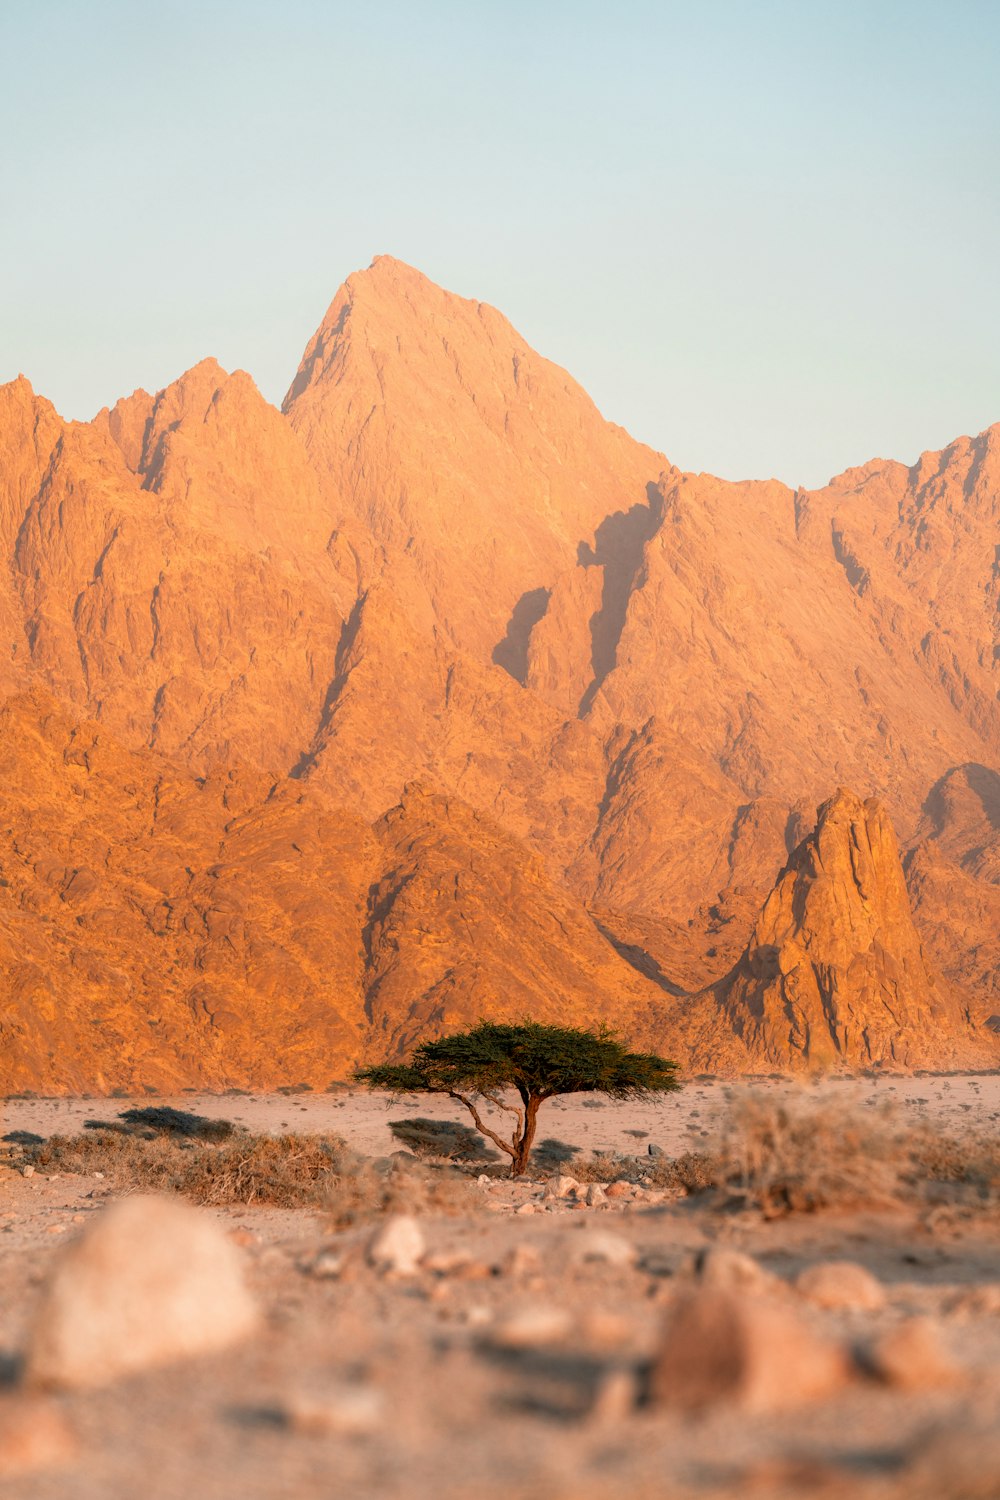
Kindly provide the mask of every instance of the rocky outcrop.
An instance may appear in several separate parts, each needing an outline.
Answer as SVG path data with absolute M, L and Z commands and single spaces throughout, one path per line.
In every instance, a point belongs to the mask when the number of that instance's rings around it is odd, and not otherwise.
M 977 1034 L 958 993 L 946 989 L 928 967 L 913 921 L 893 827 L 882 804 L 842 789 L 819 809 L 816 828 L 794 851 L 760 913 L 746 950 L 732 972 L 710 991 L 752 1058 L 774 1066 L 969 1064 L 993 1049 L 989 1034 Z

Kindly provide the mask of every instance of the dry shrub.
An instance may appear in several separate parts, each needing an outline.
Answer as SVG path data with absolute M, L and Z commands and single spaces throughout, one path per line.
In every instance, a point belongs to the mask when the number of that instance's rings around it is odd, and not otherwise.
M 334 1137 L 288 1135 L 267 1137 L 236 1129 L 218 1144 L 181 1142 L 172 1134 L 149 1134 L 99 1129 L 77 1136 L 54 1136 L 39 1146 L 25 1149 L 24 1158 L 39 1170 L 91 1174 L 101 1172 L 112 1187 L 125 1192 L 148 1190 L 177 1191 L 197 1203 L 219 1206 L 227 1204 L 264 1204 L 283 1207 L 317 1206 L 324 1203 L 330 1183 L 335 1176 L 343 1142 Z
M 606 1183 L 622 1179 L 652 1187 L 681 1190 L 690 1195 L 717 1188 L 719 1203 L 732 1203 L 735 1198 L 770 1215 L 826 1209 L 921 1207 L 946 1203 L 968 1212 L 991 1213 L 1000 1209 L 1000 1138 L 971 1131 L 956 1137 L 928 1119 L 914 1119 L 893 1103 L 868 1104 L 855 1094 L 789 1086 L 771 1091 L 732 1089 L 715 1124 L 708 1150 L 646 1159 L 606 1152 L 575 1161 L 568 1170 L 580 1181 Z
M 574 1161 L 568 1170 L 573 1177 L 582 1182 L 608 1183 L 621 1180 L 658 1189 L 678 1189 L 690 1195 L 719 1185 L 722 1179 L 720 1159 L 712 1154 L 687 1152 L 675 1158 L 661 1156 L 638 1159 L 609 1152 L 598 1152 L 586 1158 Z
M 719 1182 L 766 1212 L 811 1211 L 823 1208 L 882 1208 L 941 1200 L 944 1185 L 951 1184 L 951 1200 L 973 1207 L 994 1207 L 1000 1199 L 1000 1142 L 976 1134 L 954 1138 L 930 1121 L 913 1122 L 892 1104 L 869 1105 L 856 1098 L 789 1088 L 780 1092 L 733 1091 L 718 1128 Z
M 199 1204 L 309 1208 L 326 1213 L 340 1226 L 389 1212 L 451 1211 L 468 1201 L 469 1180 L 445 1168 L 428 1167 L 412 1158 L 366 1159 L 348 1151 L 340 1137 L 321 1135 L 257 1135 L 237 1127 L 218 1140 L 209 1135 L 188 1142 L 167 1124 L 159 1131 L 144 1129 L 148 1121 L 132 1122 L 132 1127 L 96 1128 L 76 1136 L 54 1136 L 41 1143 L 20 1146 L 19 1161 L 42 1171 L 103 1175 L 109 1186 L 119 1192 L 152 1191 L 176 1192 Z

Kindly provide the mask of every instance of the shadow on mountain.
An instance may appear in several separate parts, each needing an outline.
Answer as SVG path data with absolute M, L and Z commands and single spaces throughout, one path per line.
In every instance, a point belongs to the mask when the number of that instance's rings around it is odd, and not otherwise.
M 522 686 L 526 681 L 530 636 L 533 628 L 545 615 L 551 592 L 543 586 L 523 593 L 514 608 L 503 640 L 497 644 L 492 653 L 492 661 L 502 668 Z
M 951 783 L 957 778 L 962 777 L 981 804 L 984 816 L 993 831 L 1000 831 L 1000 774 L 982 764 L 971 762 L 953 767 L 934 784 L 924 801 L 923 810 L 933 821 L 937 832 L 942 833 L 948 820 L 946 793 Z
M 590 619 L 592 680 L 583 695 L 578 710 L 579 717 L 585 717 L 603 683 L 616 664 L 618 647 L 625 622 L 629 598 L 642 564 L 644 548 L 659 527 L 662 517 L 662 498 L 656 485 L 647 486 L 648 502 L 608 516 L 596 531 L 594 545 L 581 541 L 578 550 L 578 564 L 584 567 L 601 566 L 604 572 L 601 607 Z

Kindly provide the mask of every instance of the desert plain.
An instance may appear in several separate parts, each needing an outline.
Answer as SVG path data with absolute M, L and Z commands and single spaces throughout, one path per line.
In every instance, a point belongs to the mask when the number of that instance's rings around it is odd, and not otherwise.
M 61 1497 L 400 1496 L 681 1496 L 989 1497 L 1000 1492 L 1000 1219 L 996 1163 L 970 1187 L 951 1164 L 927 1180 L 906 1174 L 889 1189 L 878 1147 L 925 1134 L 957 1142 L 996 1141 L 1000 1083 L 996 1074 L 844 1077 L 803 1085 L 772 1077 L 731 1083 L 698 1077 L 660 1104 L 621 1104 L 582 1094 L 548 1102 L 541 1115 L 537 1161 L 528 1177 L 511 1182 L 497 1153 L 457 1164 L 400 1147 L 401 1120 L 464 1121 L 454 1101 L 373 1095 L 347 1087 L 325 1094 L 182 1094 L 170 1099 L 9 1099 L 0 1180 L 0 1341 L 6 1385 L 0 1397 L 0 1453 L 6 1493 L 20 1500 Z M 230 1345 L 99 1378 L 31 1379 L 31 1348 L 59 1263 L 107 1210 L 133 1194 L 110 1174 L 25 1167 L 31 1139 L 87 1134 L 87 1121 L 116 1122 L 125 1110 L 167 1107 L 253 1133 L 342 1139 L 368 1183 L 394 1180 L 393 1192 L 344 1215 L 332 1198 L 298 1209 L 254 1202 L 199 1207 L 231 1249 L 259 1320 Z M 831 1184 L 828 1201 L 669 1181 L 666 1163 L 710 1158 L 729 1128 L 757 1133 L 734 1149 L 763 1149 L 784 1113 L 812 1125 L 823 1172 L 810 1155 L 801 1171 Z M 107 1271 L 127 1299 L 129 1279 L 151 1250 L 141 1242 Z M 201 1286 L 208 1326 L 227 1289 Z M 802 1139 L 765 1170 L 792 1172 Z

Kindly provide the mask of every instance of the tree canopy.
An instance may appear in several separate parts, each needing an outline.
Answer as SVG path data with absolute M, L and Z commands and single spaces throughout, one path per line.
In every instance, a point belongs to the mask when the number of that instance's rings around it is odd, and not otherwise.
M 407 1063 L 378 1065 L 358 1070 L 355 1076 L 370 1088 L 397 1093 L 442 1093 L 458 1100 L 470 1111 L 477 1128 L 511 1158 L 511 1175 L 520 1175 L 527 1167 L 540 1105 L 549 1098 L 570 1093 L 597 1092 L 622 1100 L 671 1092 L 680 1087 L 676 1064 L 654 1054 L 631 1052 L 614 1032 L 606 1028 L 588 1030 L 529 1022 L 514 1024 L 481 1021 L 473 1030 L 418 1044 Z M 508 1141 L 483 1122 L 477 1106 L 481 1099 L 515 1116 L 516 1124 Z M 503 1098 L 511 1090 L 521 1098 L 520 1109 Z

